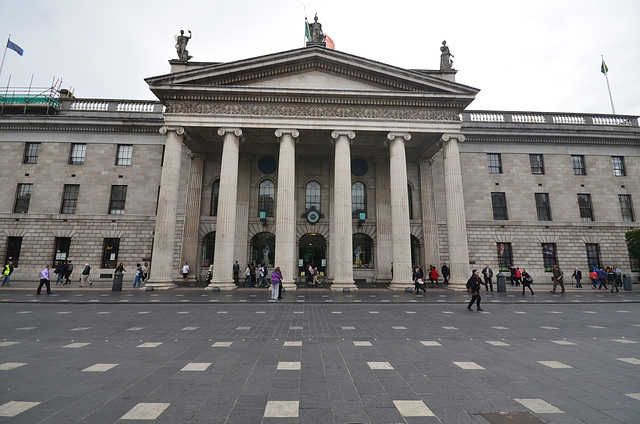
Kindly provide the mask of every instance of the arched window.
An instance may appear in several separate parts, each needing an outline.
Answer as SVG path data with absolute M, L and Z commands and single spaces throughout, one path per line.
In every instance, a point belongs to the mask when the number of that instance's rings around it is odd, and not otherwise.
M 215 243 L 216 233 L 212 232 L 208 234 L 203 238 L 202 261 L 202 267 L 207 268 L 213 265 L 214 256 L 215 252 Z
M 421 258 L 420 243 L 419 239 L 412 235 L 410 236 L 411 250 L 411 262 L 412 266 L 415 265 L 421 265 Z M 429 264 L 425 264 L 426 267 Z M 433 264 L 436 265 L 437 267 L 437 264 Z
M 220 185 L 220 181 L 218 178 L 212 185 L 211 195 L 210 216 L 217 216 L 218 206 L 219 193 Z
M 409 217 L 410 219 L 414 219 L 413 212 L 412 191 L 412 188 L 410 184 L 407 184 L 408 190 L 408 199 Z
M 265 180 L 260 183 L 259 190 L 259 197 L 258 206 L 259 212 L 265 211 L 267 217 L 273 217 L 274 215 L 275 186 L 273 182 L 269 180 Z
M 363 182 L 356 182 L 352 184 L 352 217 L 358 219 L 360 218 L 360 213 L 362 212 L 367 213 L 366 196 L 366 188 Z
M 254 264 L 264 264 L 268 267 L 273 268 L 275 263 L 275 235 L 268 232 L 263 232 L 255 235 L 251 240 L 251 262 Z
M 353 268 L 373 268 L 373 241 L 367 234 L 358 233 L 353 235 Z
M 308 211 L 313 207 L 319 212 L 321 211 L 321 188 L 319 183 L 315 181 L 310 181 L 306 186 L 306 195 L 305 210 Z

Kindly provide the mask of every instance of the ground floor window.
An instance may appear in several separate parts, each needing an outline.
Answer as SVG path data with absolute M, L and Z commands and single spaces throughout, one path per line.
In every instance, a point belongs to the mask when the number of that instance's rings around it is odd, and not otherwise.
M 542 253 L 543 257 L 544 269 L 547 272 L 551 272 L 554 265 L 558 265 L 557 254 L 557 249 L 555 243 L 542 243 Z
M 5 259 L 5 263 L 6 265 L 9 261 L 13 261 L 14 268 L 18 267 L 21 248 L 22 241 L 22 237 L 9 237 L 7 241 L 7 251 Z
M 54 268 L 63 261 L 68 260 L 69 252 L 70 250 L 71 238 L 67 237 L 56 237 L 55 242 L 55 247 L 53 263 Z
M 595 267 L 600 267 L 600 261 L 599 244 L 593 243 L 586 243 L 586 249 L 588 264 L 589 269 L 593 269 Z
M 499 271 L 508 271 L 510 270 L 509 266 L 513 264 L 512 249 L 511 243 L 497 243 L 497 251 L 498 265 Z
M 373 241 L 368 235 L 364 234 L 353 234 L 353 268 L 373 268 Z
M 307 270 L 309 265 L 315 268 L 317 267 L 320 276 L 325 276 L 327 263 L 326 256 L 326 241 L 324 237 L 315 233 L 303 235 L 299 241 L 299 246 L 298 266 L 300 275 L 307 275 Z
M 420 243 L 418 239 L 414 236 L 410 236 L 411 242 L 411 261 L 412 267 L 416 265 L 420 265 L 421 263 L 420 247 Z
M 640 258 L 630 258 L 630 267 L 632 272 L 640 272 Z
M 251 263 L 258 265 L 263 263 L 269 268 L 274 268 L 275 260 L 275 235 L 268 232 L 263 232 L 255 235 L 251 240 Z
M 103 246 L 102 265 L 103 268 L 111 269 L 115 269 L 118 264 L 118 257 L 120 238 L 105 238 Z
M 215 249 L 215 243 L 216 233 L 212 232 L 205 236 L 203 240 L 202 263 L 202 267 L 208 268 L 213 264 Z

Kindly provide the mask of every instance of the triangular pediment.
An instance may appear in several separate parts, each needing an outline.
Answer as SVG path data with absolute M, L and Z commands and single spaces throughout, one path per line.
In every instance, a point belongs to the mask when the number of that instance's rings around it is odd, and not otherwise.
M 297 72 L 278 76 L 271 78 L 262 78 L 249 81 L 245 84 L 246 86 L 267 87 L 292 88 L 299 89 L 330 89 L 353 90 L 367 90 L 371 91 L 388 90 L 388 86 L 378 83 L 374 83 L 353 78 L 346 78 L 343 76 L 324 71 L 311 69 L 303 72 Z

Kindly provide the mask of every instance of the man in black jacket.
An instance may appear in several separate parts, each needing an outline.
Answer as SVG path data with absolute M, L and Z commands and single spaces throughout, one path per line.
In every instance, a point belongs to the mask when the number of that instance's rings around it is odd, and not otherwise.
M 472 271 L 472 275 L 468 281 L 466 286 L 469 292 L 473 296 L 467 307 L 470 312 L 474 301 L 477 305 L 477 311 L 483 311 L 480 306 L 481 299 L 480 292 L 480 288 L 481 280 L 479 276 L 479 272 L 476 268 Z
M 576 267 L 575 269 L 574 267 L 574 272 L 572 276 L 576 281 L 576 287 L 578 288 L 582 288 L 581 284 L 582 274 L 580 270 Z
M 485 267 L 482 271 L 483 277 L 484 275 L 484 280 L 485 290 L 488 290 L 489 287 L 491 291 L 493 291 L 492 282 L 493 272 L 489 265 L 485 265 Z

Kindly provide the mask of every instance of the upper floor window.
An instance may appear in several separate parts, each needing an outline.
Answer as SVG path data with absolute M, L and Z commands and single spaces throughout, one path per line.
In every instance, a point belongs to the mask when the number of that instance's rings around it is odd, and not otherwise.
M 211 195 L 210 216 L 217 216 L 220 185 L 220 181 L 218 178 L 212 185 Z
M 624 157 L 620 156 L 613 156 L 611 157 L 612 161 L 613 169 L 614 176 L 625 176 L 626 174 L 624 161 Z
M 490 154 L 487 154 L 488 165 L 488 169 L 490 174 L 502 174 L 502 169 L 501 154 L 494 154 L 488 153 Z
M 590 194 L 578 194 L 578 203 L 580 212 L 580 216 L 583 221 L 594 221 L 592 207 L 591 198 Z
M 414 219 L 413 212 L 412 191 L 412 189 L 411 185 L 408 184 L 408 199 L 409 217 L 410 219 Z
M 572 160 L 572 164 L 573 170 L 574 175 L 586 175 L 586 171 L 585 158 L 583 155 L 573 155 L 571 156 Z
M 366 192 L 366 186 L 361 182 L 356 182 L 352 184 L 352 218 L 360 219 L 360 213 L 365 213 L 365 215 L 367 211 Z
M 315 181 L 311 181 L 306 185 L 305 202 L 305 211 L 309 211 L 311 208 L 315 208 L 319 213 L 321 206 L 321 188 L 319 183 Z
M 495 220 L 508 220 L 507 206 L 506 201 L 506 194 L 502 192 L 495 192 L 491 194 L 494 221 Z
M 86 150 L 86 144 L 79 144 L 75 143 L 71 145 L 71 147 L 69 160 L 69 164 L 76 164 L 80 165 L 84 164 L 85 160 Z
M 26 143 L 25 147 L 24 158 L 24 164 L 37 164 L 37 160 L 39 155 L 40 143 Z
M 79 195 L 79 185 L 64 185 L 64 189 L 61 210 L 61 214 L 75 214 Z
M 530 161 L 531 173 L 534 174 L 545 174 L 543 154 L 531 154 L 529 155 Z
M 260 183 L 259 190 L 259 199 L 258 206 L 259 212 L 265 212 L 265 217 L 274 217 L 275 186 L 274 183 L 270 180 L 265 180 Z
M 624 222 L 634 222 L 634 217 L 631 199 L 631 195 L 626 194 L 618 195 L 621 211 L 622 217 Z
M 535 193 L 536 211 L 537 209 L 537 217 L 539 221 L 551 221 L 551 215 L 549 197 L 549 193 Z
M 124 214 L 126 198 L 127 190 L 127 185 L 111 185 L 111 196 L 109 208 L 109 214 Z
M 27 213 L 29 208 L 30 200 L 31 197 L 33 184 L 18 184 L 17 188 L 16 199 L 14 207 L 14 213 Z
M 131 165 L 132 156 L 132 152 L 133 146 L 131 145 L 118 145 L 117 150 L 116 165 Z

